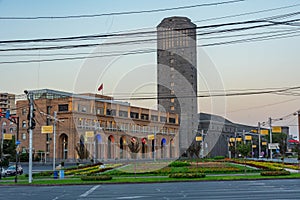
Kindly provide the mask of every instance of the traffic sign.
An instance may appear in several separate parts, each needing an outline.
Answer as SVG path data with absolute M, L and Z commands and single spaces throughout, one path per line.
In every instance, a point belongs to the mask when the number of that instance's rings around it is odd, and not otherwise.
M 16 142 L 16 145 L 20 145 L 21 143 L 18 139 Z
M 279 143 L 269 143 L 268 146 L 269 149 L 281 149 L 279 147 Z
M 44 133 L 46 134 L 49 133 L 53 133 L 53 126 L 51 125 L 49 126 L 42 126 L 41 129 L 41 133 L 45 134 Z

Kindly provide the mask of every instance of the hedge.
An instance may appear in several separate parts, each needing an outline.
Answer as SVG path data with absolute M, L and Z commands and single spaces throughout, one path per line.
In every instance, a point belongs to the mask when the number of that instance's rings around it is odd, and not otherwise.
M 81 180 L 86 181 L 100 181 L 111 180 L 112 178 L 112 176 L 108 175 L 98 175 L 96 176 L 81 176 Z
M 261 176 L 280 176 L 284 175 L 288 175 L 292 174 L 288 171 L 282 170 L 284 171 L 265 171 L 261 172 Z
M 170 173 L 169 178 L 204 178 L 205 176 L 205 174 L 199 173 L 173 173 L 175 174 L 171 174 Z
M 172 167 L 180 167 L 191 166 L 191 164 L 189 162 L 185 161 L 184 162 L 180 161 L 175 161 L 171 163 L 167 166 Z

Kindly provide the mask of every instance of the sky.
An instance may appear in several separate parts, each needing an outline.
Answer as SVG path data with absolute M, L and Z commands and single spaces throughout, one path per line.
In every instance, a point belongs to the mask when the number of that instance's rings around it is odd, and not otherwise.
M 286 14 L 298 12 L 300 7 L 300 2 L 296 0 L 248 0 L 232 3 L 173 10 L 168 11 L 121 15 L 108 15 L 89 18 L 33 19 L 4 19 L 4 17 L 70 16 L 92 14 L 117 13 L 121 12 L 151 10 L 229 1 L 227 0 L 166 0 L 162 1 L 154 0 L 149 1 L 143 0 L 87 0 L 83 1 L 75 0 L 46 0 L 42 1 L 34 0 L 0 0 L 0 41 L 24 39 L 53 38 L 90 35 L 133 32 L 154 30 L 164 17 L 183 16 L 190 18 L 198 27 L 217 24 L 261 19 Z M 127 45 L 102 45 L 86 48 L 47 51 L 43 50 L 25 51 L 0 51 L 0 91 L 18 94 L 23 94 L 24 90 L 42 89 L 46 88 L 77 93 L 88 92 L 97 93 L 97 89 L 100 84 L 104 84 L 103 93 L 125 101 L 131 96 L 152 95 L 156 94 L 156 52 L 127 55 L 105 56 L 92 59 L 88 58 L 47 62 L 41 60 L 50 59 L 72 57 L 94 55 L 106 55 L 115 52 L 129 53 L 141 49 L 155 49 L 157 44 L 154 41 Z M 197 36 L 197 50 L 198 88 L 199 94 L 213 93 L 217 90 L 228 92 L 233 90 L 238 91 L 258 90 L 270 88 L 296 87 L 300 86 L 299 75 L 300 58 L 299 54 L 300 36 L 296 35 L 299 28 L 299 22 L 292 26 L 272 26 L 264 28 L 259 28 L 243 32 Z M 274 122 L 275 126 L 289 126 L 291 134 L 298 135 L 297 124 L 297 118 L 291 114 L 299 110 L 300 101 L 299 90 L 295 90 L 291 94 L 266 94 L 228 97 L 199 98 L 199 111 L 221 115 L 234 122 L 257 126 L 257 122 L 266 122 L 270 116 L 274 120 L 283 117 L 284 120 Z M 282 33 L 286 31 L 296 31 L 292 37 L 214 46 L 200 46 L 207 44 L 262 36 L 262 32 Z M 133 37 L 126 36 L 115 38 L 102 38 L 91 41 L 64 42 L 58 44 L 110 43 L 117 43 L 121 41 L 140 39 Z M 59 45 L 55 43 L 6 44 L 0 43 L 0 49 L 35 47 L 41 47 L 49 45 Z M 153 108 L 157 107 L 155 99 L 146 101 L 131 101 L 133 105 Z M 42 61 L 27 63 L 1 63 L 10 61 L 31 60 L 33 59 Z M 280 21 L 298 19 L 299 15 L 293 17 L 273 20 Z M 217 29 L 198 29 L 199 33 L 216 30 Z M 233 34 L 249 34 L 249 36 L 240 37 Z M 227 28 L 245 27 L 245 25 L 226 27 Z

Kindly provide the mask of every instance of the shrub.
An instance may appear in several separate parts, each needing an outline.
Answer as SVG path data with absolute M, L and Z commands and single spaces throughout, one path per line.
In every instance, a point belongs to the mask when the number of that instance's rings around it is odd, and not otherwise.
M 175 161 L 171 163 L 167 166 L 172 167 L 180 167 L 191 166 L 191 164 L 189 162 L 185 161 L 184 162 L 180 161 Z
M 169 178 L 204 178 L 205 176 L 205 174 L 199 173 L 173 173 L 175 174 L 171 174 L 170 173 Z
M 97 175 L 95 176 L 81 176 L 81 180 L 86 181 L 100 181 L 111 180 L 112 178 L 112 176 L 108 175 Z
M 222 160 L 226 158 L 223 156 L 216 156 L 212 159 L 217 160 Z
M 277 176 L 288 175 L 292 174 L 288 171 L 284 170 L 280 171 L 265 171 L 261 172 L 261 176 Z

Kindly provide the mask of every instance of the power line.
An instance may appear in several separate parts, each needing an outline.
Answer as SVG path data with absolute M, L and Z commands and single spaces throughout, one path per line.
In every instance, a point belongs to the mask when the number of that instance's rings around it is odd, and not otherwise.
M 9 64 L 26 63 L 47 62 L 59 61 L 74 60 L 91 59 L 105 57 L 124 56 L 140 54 L 144 54 L 153 53 L 157 51 L 157 49 L 149 49 L 145 50 L 141 49 L 143 50 L 139 50 L 122 53 L 115 53 L 111 54 L 111 53 L 107 54 L 90 56 L 84 56 L 66 57 L 62 58 L 44 59 L 36 59 L 26 60 L 6 61 L 0 62 L 0 64 Z M 270 36 L 256 37 L 245 39 L 236 40 L 221 42 L 210 43 L 201 45 L 197 45 L 197 47 L 209 47 L 223 45 L 235 44 L 249 42 L 259 41 L 263 41 L 273 39 L 280 39 L 294 37 L 298 37 L 300 34 L 288 35 L 293 33 L 286 33 L 284 34 L 278 34 Z
M 161 12 L 177 10 L 188 9 L 200 7 L 214 6 L 228 4 L 236 3 L 246 1 L 244 0 L 229 0 L 231 1 L 226 1 L 210 3 L 199 4 L 195 5 L 183 6 L 169 8 L 165 8 L 146 10 L 134 11 L 116 12 L 97 14 L 89 14 L 77 15 L 57 16 L 46 16 L 26 17 L 0 17 L 0 20 L 27 20 L 52 19 L 50 20 L 57 19 L 67 19 L 86 18 L 90 18 L 107 16 L 126 15 L 137 14 L 150 13 Z
M 192 21 L 195 23 L 201 22 L 212 21 L 222 19 L 232 18 L 237 17 L 249 15 L 261 13 L 274 11 L 279 10 L 295 7 L 296 7 L 300 6 L 300 4 L 295 4 L 287 6 L 286 6 L 269 9 L 267 9 L 251 12 L 242 13 L 233 15 L 229 15 L 221 17 L 208 18 L 208 19 L 200 20 Z
M 155 30 L 151 31 L 143 31 L 119 33 L 102 34 L 86 35 L 76 36 L 64 37 L 52 38 L 30 39 L 8 40 L 0 41 L 0 44 L 21 43 L 43 42 L 60 42 L 64 41 L 83 40 L 89 40 L 103 38 L 115 37 L 134 36 L 134 37 L 142 35 L 151 34 L 155 34 L 158 32 Z M 279 25 L 290 25 L 288 24 L 295 21 L 274 22 L 270 20 L 275 19 L 277 19 L 290 17 L 295 16 L 300 14 L 300 12 L 294 12 L 292 13 L 284 14 L 276 16 L 272 16 L 265 19 L 261 19 L 242 21 L 226 23 L 216 24 L 210 25 L 198 26 L 194 28 L 181 28 L 171 30 L 173 31 L 177 31 L 195 29 L 202 29 L 217 28 L 227 26 L 241 25 L 245 24 L 262 23 L 275 23 Z M 159 31 L 162 32 L 169 32 L 169 30 L 165 30 L 163 31 Z

